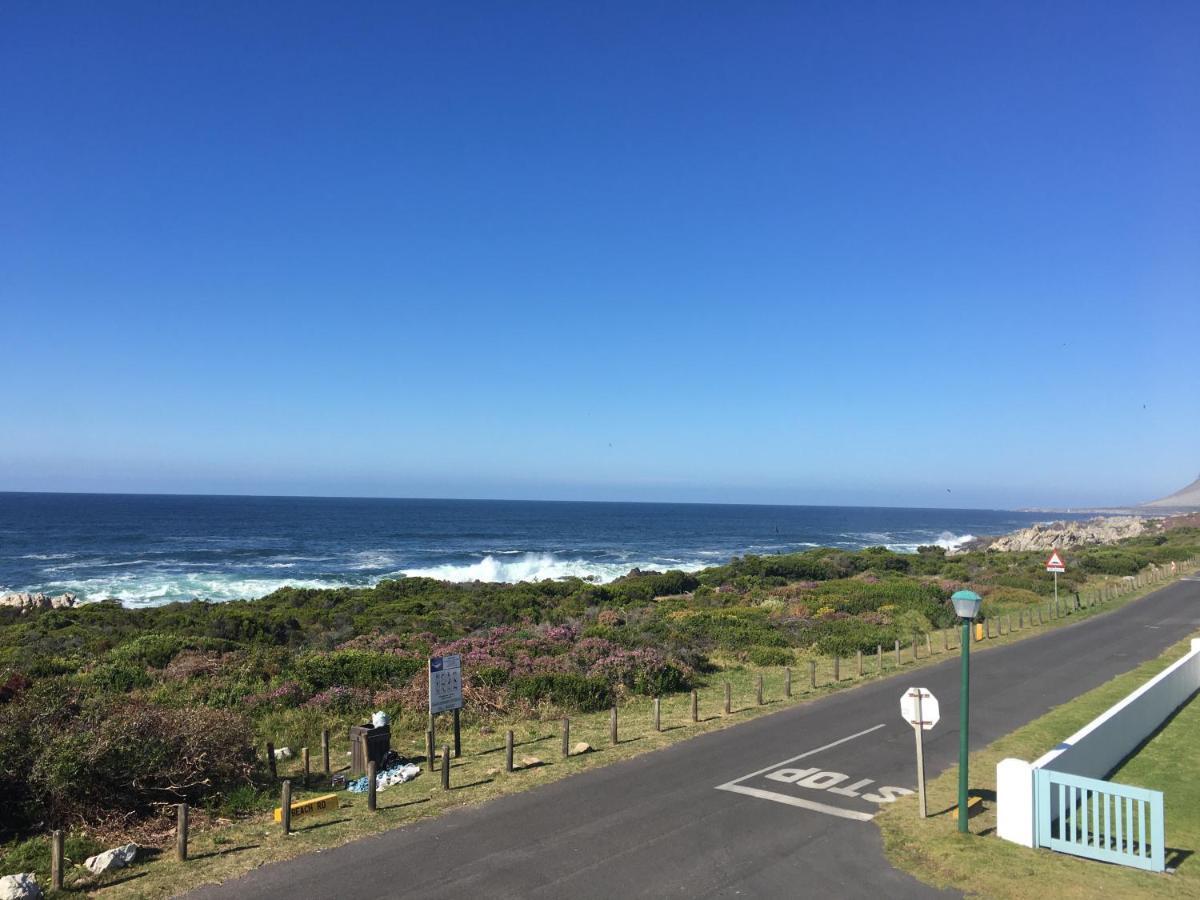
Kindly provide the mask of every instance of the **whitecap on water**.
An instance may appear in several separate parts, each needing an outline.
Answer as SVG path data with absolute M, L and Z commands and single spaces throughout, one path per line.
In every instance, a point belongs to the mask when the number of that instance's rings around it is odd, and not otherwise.
M 609 582 L 628 573 L 632 568 L 661 569 L 666 567 L 653 561 L 645 561 L 639 564 L 622 563 L 601 563 L 580 558 L 564 559 L 553 554 L 525 553 L 519 559 L 501 560 L 490 554 L 475 562 L 463 564 L 446 564 L 421 568 L 403 569 L 403 574 L 410 577 L 425 577 L 454 582 L 480 581 L 509 583 L 575 577 L 600 583 Z M 684 571 L 695 571 L 703 567 L 702 563 L 669 566 Z

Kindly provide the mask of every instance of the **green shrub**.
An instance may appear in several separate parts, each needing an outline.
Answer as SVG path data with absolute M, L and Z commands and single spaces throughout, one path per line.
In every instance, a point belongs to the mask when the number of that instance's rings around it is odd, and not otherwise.
M 678 666 L 669 662 L 664 665 L 639 670 L 634 676 L 632 688 L 636 693 L 647 696 L 657 696 L 682 691 L 691 687 L 691 680 L 688 674 Z
M 109 653 L 110 660 L 116 662 L 126 662 L 131 664 L 159 669 L 164 668 L 184 646 L 184 642 L 176 636 L 154 633 L 138 637 L 119 646 Z
M 90 674 L 88 680 L 99 690 L 110 693 L 128 693 L 136 689 L 149 687 L 152 682 L 150 677 L 141 665 L 125 661 L 115 661 L 98 666 Z
M 62 684 L 37 684 L 14 701 L 0 706 L 0 826 L 9 831 L 40 823 L 55 826 L 71 823 L 111 824 L 114 814 L 126 820 L 151 814 L 166 804 L 180 802 L 201 803 L 248 783 L 254 766 L 253 736 L 248 722 L 238 714 L 199 707 L 169 708 L 130 698 L 64 692 Z
M 752 664 L 760 666 L 773 666 L 788 665 L 794 662 L 794 654 L 793 650 L 777 647 L 763 647 L 752 647 L 748 654 L 748 659 Z
M 513 680 L 512 692 L 515 697 L 535 702 L 546 700 L 558 706 L 581 712 L 597 711 L 610 707 L 613 701 L 612 691 L 606 679 L 564 673 L 545 673 L 519 677 Z
M 848 656 L 860 650 L 864 652 L 874 651 L 877 645 L 890 646 L 899 636 L 897 631 L 891 627 L 876 625 L 854 618 L 832 620 L 821 624 L 813 648 L 823 656 Z
M 507 669 L 497 666 L 474 668 L 469 673 L 469 679 L 478 685 L 497 687 L 506 683 L 510 677 Z
M 407 681 L 423 668 L 424 662 L 420 659 L 387 653 L 362 650 L 341 650 L 328 653 L 317 653 L 304 656 L 297 660 L 295 668 L 298 679 L 312 692 L 335 686 L 349 686 L 371 688 L 378 688 Z
M 1150 561 L 1147 556 L 1113 548 L 1105 548 L 1087 552 L 1080 559 L 1080 565 L 1084 571 L 1091 573 L 1122 576 L 1138 574 Z

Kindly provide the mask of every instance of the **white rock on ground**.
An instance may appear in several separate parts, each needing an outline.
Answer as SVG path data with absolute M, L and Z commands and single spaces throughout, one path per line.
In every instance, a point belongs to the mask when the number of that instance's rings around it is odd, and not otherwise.
M 33 873 L 23 873 L 0 877 L 0 900 L 35 900 L 42 897 L 42 892 Z
M 139 845 L 135 843 L 129 843 L 120 847 L 114 848 L 87 859 L 84 866 L 95 875 L 112 870 L 122 868 L 133 862 L 139 849 Z

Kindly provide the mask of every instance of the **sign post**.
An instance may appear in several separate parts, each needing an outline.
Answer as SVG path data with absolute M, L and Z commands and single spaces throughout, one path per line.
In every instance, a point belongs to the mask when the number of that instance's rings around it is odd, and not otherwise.
M 459 725 L 459 711 L 463 706 L 461 672 L 461 656 L 456 654 L 430 658 L 428 664 L 429 742 L 431 748 L 436 746 L 435 716 L 440 712 L 454 711 L 454 729 L 456 756 L 460 750 Z M 433 754 L 430 750 L 430 759 L 431 771 L 433 764 Z
M 901 712 L 903 717 L 914 729 L 916 747 L 919 805 L 919 817 L 927 818 L 925 766 L 923 756 L 923 731 L 932 729 L 940 719 L 940 713 L 938 701 L 927 688 L 912 687 L 901 696 Z
M 1055 613 L 1057 616 L 1059 607 L 1057 575 L 1061 572 L 1066 572 L 1065 566 L 1057 550 L 1053 549 L 1051 555 L 1045 565 L 1046 571 L 1054 573 L 1054 595 Z

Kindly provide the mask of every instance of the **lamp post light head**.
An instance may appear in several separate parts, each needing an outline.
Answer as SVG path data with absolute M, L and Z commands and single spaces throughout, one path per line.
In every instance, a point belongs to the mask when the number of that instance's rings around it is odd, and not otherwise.
M 982 601 L 980 595 L 972 591 L 966 590 L 961 590 L 954 593 L 951 598 L 956 615 L 963 619 L 974 619 L 978 614 Z

